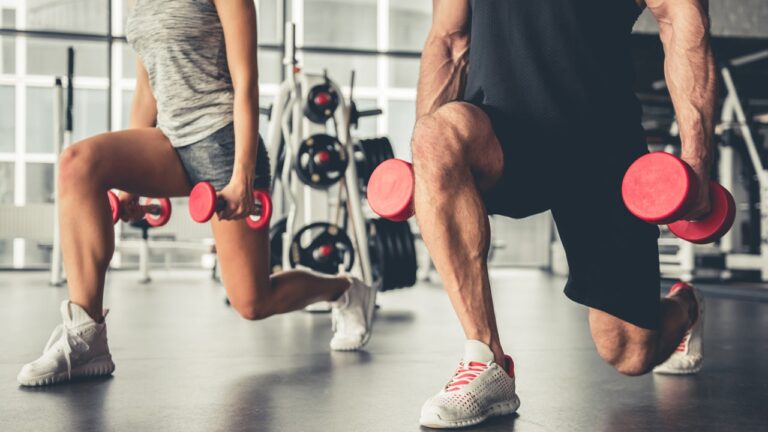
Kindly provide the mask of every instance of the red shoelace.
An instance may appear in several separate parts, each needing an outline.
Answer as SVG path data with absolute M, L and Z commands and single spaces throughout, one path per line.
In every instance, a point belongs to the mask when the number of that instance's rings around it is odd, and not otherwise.
M 488 364 L 480 362 L 469 361 L 468 365 L 461 361 L 457 370 L 449 383 L 444 387 L 446 392 L 459 390 L 463 386 L 470 383 L 480 375 L 484 371 L 488 368 Z

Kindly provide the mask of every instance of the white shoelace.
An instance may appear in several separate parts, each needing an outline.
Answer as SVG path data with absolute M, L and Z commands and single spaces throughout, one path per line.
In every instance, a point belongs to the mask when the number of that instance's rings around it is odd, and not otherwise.
M 44 353 L 47 353 L 59 340 L 63 338 L 62 350 L 67 366 L 68 379 L 71 379 L 71 372 L 72 368 L 71 357 L 73 353 L 77 354 L 78 353 L 87 352 L 90 346 L 72 329 L 63 324 L 60 324 L 55 328 L 44 349 Z

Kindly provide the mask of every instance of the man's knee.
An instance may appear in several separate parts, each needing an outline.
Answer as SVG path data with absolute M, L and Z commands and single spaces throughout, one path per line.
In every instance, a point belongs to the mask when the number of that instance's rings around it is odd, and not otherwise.
M 414 163 L 424 175 L 431 176 L 449 173 L 457 168 L 471 166 L 467 152 L 472 150 L 473 136 L 479 136 L 478 131 L 485 126 L 487 135 L 491 133 L 490 124 L 485 114 L 476 106 L 463 102 L 452 102 L 442 106 L 433 113 L 420 118 L 415 127 L 413 136 L 412 149 Z
M 625 375 L 632 376 L 642 375 L 651 371 L 656 365 L 658 335 L 656 331 L 641 328 L 601 311 L 591 308 L 589 318 L 592 336 L 597 350 L 602 359 L 612 366 L 619 372 Z
M 643 375 L 649 372 L 656 366 L 655 359 L 655 353 L 645 347 L 626 347 L 618 348 L 614 346 L 601 348 L 598 344 L 598 352 L 603 359 L 620 373 L 629 376 L 636 376 Z

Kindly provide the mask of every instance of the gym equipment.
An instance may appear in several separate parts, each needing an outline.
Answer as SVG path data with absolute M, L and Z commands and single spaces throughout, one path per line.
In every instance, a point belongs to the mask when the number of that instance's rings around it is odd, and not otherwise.
M 283 251 L 283 235 L 285 234 L 287 226 L 287 217 L 281 217 L 270 228 L 270 265 L 272 274 L 282 271 L 283 267 L 282 263 Z
M 351 270 L 354 263 L 355 250 L 352 245 L 352 241 L 343 229 L 335 225 L 324 222 L 317 222 L 308 225 L 298 231 L 291 242 L 290 251 L 290 264 L 293 269 L 299 264 L 319 272 L 329 274 L 337 274 L 341 266 L 346 273 Z
M 374 219 L 368 221 L 368 245 L 370 252 L 374 280 L 382 280 L 381 290 L 386 291 L 413 286 L 417 278 L 417 261 L 414 238 L 408 222 L 396 222 L 385 219 Z
M 304 140 L 300 146 L 295 161 L 296 174 L 303 183 L 311 187 L 319 189 L 326 189 L 337 182 L 342 178 L 348 164 L 348 160 L 345 148 L 337 139 L 326 134 L 315 134 Z
M 331 118 L 339 105 L 339 97 L 335 89 L 327 82 L 323 84 L 316 85 L 309 90 L 304 110 L 305 116 L 314 123 L 323 124 Z
M 384 161 L 394 158 L 394 152 L 389 139 L 385 137 L 369 139 L 360 140 L 355 147 L 356 153 L 356 162 L 358 166 L 358 174 L 360 178 L 361 186 L 365 189 L 374 170 Z
M 195 185 L 190 194 L 189 201 L 189 211 L 193 220 L 200 223 L 204 223 L 211 219 L 214 213 L 222 210 L 226 205 L 226 201 L 221 197 L 217 196 L 215 188 L 209 182 L 200 182 Z M 253 198 L 256 203 L 257 212 L 246 218 L 246 222 L 250 229 L 258 230 L 268 227 L 272 212 L 272 204 L 268 192 L 261 190 L 253 190 Z
M 139 206 L 144 211 L 145 215 L 143 219 L 150 227 L 159 227 L 167 224 L 170 219 L 172 211 L 171 203 L 168 198 L 153 198 L 141 197 Z M 122 212 L 122 206 L 117 194 L 111 191 L 107 191 L 108 200 L 110 205 L 112 222 L 115 224 L 120 220 L 120 216 Z
M 699 220 L 689 221 L 681 219 L 692 209 L 699 192 L 698 179 L 690 166 L 672 154 L 664 152 L 653 152 L 638 158 L 627 170 L 622 183 L 622 195 L 627 209 L 641 220 L 656 224 L 667 224 L 670 231 L 678 237 L 693 243 L 702 244 L 713 242 L 723 236 L 732 226 L 735 216 L 735 202 L 730 193 L 717 182 L 710 181 L 711 210 L 707 216 Z
M 369 181 L 367 194 L 370 207 L 375 213 L 384 218 L 394 221 L 405 221 L 414 215 L 413 198 L 415 184 L 412 165 L 408 162 L 398 159 L 390 159 L 381 163 L 372 173 Z

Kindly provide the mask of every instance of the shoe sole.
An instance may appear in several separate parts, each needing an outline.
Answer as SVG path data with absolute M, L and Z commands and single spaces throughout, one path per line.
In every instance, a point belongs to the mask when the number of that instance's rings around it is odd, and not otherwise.
M 447 421 L 438 417 L 427 419 L 421 418 L 419 423 L 423 426 L 436 429 L 451 429 L 467 427 L 479 424 L 493 417 L 509 415 L 514 413 L 519 409 L 520 405 L 519 397 L 515 394 L 514 400 L 498 403 L 490 406 L 482 415 L 467 419 Z
M 367 331 L 361 343 L 355 345 L 341 346 L 333 346 L 333 342 L 331 340 L 331 349 L 334 351 L 356 351 L 362 349 L 369 341 L 371 337 L 373 329 L 374 317 L 377 293 L 378 291 L 372 286 L 368 288 L 370 291 L 366 313 L 366 323 Z
M 30 387 L 46 386 L 66 381 L 85 378 L 92 378 L 110 375 L 115 371 L 115 365 L 110 356 L 102 358 L 97 358 L 86 364 L 72 369 L 71 374 L 68 375 L 67 372 L 57 372 L 29 378 L 18 378 L 18 381 L 21 386 Z

